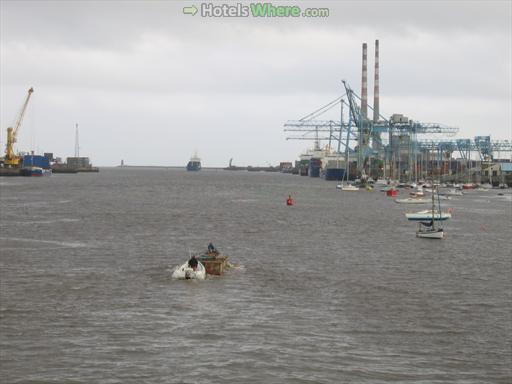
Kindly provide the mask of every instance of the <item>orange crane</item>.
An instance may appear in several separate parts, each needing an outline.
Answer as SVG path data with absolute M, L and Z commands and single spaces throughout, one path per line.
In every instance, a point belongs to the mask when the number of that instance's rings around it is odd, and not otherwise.
M 5 154 L 4 165 L 10 167 L 18 167 L 20 163 L 20 157 L 14 153 L 14 144 L 16 141 L 17 135 L 23 119 L 28 103 L 33 92 L 32 86 L 28 91 L 28 95 L 27 96 L 14 126 L 15 127 L 7 127 L 7 138 Z

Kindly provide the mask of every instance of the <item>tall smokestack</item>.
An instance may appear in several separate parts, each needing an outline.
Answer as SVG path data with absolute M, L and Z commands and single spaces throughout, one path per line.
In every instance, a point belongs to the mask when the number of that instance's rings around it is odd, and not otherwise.
M 364 120 L 367 118 L 367 113 L 368 109 L 367 104 L 368 97 L 367 90 L 367 44 L 363 42 L 362 51 L 362 74 L 361 105 L 361 112 Z
M 379 120 L 379 40 L 375 40 L 375 62 L 374 85 L 374 93 L 373 114 L 373 121 L 376 122 Z

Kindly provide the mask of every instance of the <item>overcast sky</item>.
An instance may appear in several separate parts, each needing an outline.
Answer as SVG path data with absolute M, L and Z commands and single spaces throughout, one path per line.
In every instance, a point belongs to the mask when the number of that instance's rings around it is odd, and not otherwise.
M 361 44 L 367 41 L 369 48 L 369 97 L 372 102 L 374 39 L 380 39 L 380 66 L 381 112 L 385 117 L 399 112 L 421 122 L 436 122 L 460 128 L 459 138 L 490 134 L 494 139 L 512 139 L 512 2 L 508 1 L 374 1 L 271 2 L 277 4 L 330 8 L 328 18 L 206 18 L 182 14 L 185 5 L 201 5 L 200 1 L 18 1 L 0 0 L 0 71 L 1 145 L 5 146 L 5 129 L 15 121 L 29 87 L 35 88 L 17 144 L 19 150 L 49 151 L 63 157 L 74 154 L 75 123 L 79 123 L 81 155 L 89 156 L 96 166 L 118 165 L 123 158 L 126 164 L 151 165 L 184 165 L 196 150 L 206 166 L 225 166 L 231 157 L 237 165 L 264 165 L 293 160 L 313 142 L 286 140 L 283 124 L 290 119 L 298 119 L 343 94 L 341 79 L 346 79 L 359 94 L 361 85 Z M 338 112 L 334 111 L 324 117 L 339 119 Z

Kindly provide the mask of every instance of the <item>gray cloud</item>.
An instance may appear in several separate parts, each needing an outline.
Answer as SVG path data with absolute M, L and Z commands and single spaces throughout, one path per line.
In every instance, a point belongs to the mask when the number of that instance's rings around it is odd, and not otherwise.
M 121 158 L 133 163 L 183 164 L 195 149 L 212 165 L 224 165 L 230 157 L 239 158 L 240 162 L 258 164 L 295 158 L 307 144 L 285 141 L 281 126 L 285 120 L 299 117 L 342 94 L 341 78 L 347 79 L 357 91 L 360 87 L 361 43 L 367 40 L 372 56 L 374 38 L 381 40 L 381 108 L 384 114 L 400 112 L 425 121 L 436 121 L 461 127 L 461 136 L 492 133 L 495 138 L 510 138 L 511 116 L 511 2 L 390 2 L 384 1 L 280 3 L 330 8 L 330 17 L 326 19 L 208 19 L 181 14 L 183 5 L 199 2 L 137 1 L 33 1 L 2 1 L 0 11 L 0 95 L 2 128 L 11 123 L 29 86 L 35 86 L 36 116 L 27 115 L 27 122 L 37 127 L 37 137 L 30 139 L 31 130 L 23 128 L 18 147 L 26 149 L 30 141 L 37 141 L 41 148 L 69 155 L 72 149 L 74 121 L 81 122 L 83 148 L 100 165 L 116 164 Z M 142 135 L 146 138 L 142 147 L 140 141 Z

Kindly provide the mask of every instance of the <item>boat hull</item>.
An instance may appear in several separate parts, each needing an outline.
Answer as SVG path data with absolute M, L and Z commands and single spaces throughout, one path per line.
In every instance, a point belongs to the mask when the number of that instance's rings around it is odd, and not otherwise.
M 312 177 L 320 177 L 320 173 L 322 165 L 322 160 L 319 158 L 312 158 L 309 163 L 309 176 Z
M 414 198 L 407 198 L 405 199 L 395 199 L 395 202 L 401 204 L 423 204 L 428 203 L 428 200 L 424 199 Z
M 304 160 L 300 160 L 299 167 L 299 175 L 302 176 L 308 176 L 309 172 L 309 158 L 308 160 L 302 159 Z
M 187 165 L 187 171 L 200 171 L 201 169 L 201 164 L 200 162 L 196 162 L 190 161 Z
M 345 169 L 341 168 L 327 168 L 325 171 L 324 176 L 325 180 L 334 180 L 338 181 L 343 180 L 343 179 L 345 175 Z
M 430 212 L 426 211 L 426 212 L 411 213 L 407 213 L 405 214 L 406 218 L 410 221 L 429 221 L 433 219 L 436 221 L 443 221 L 447 220 L 451 218 L 451 214 L 446 212 L 442 212 L 440 215 L 437 211 L 433 216 L 431 210 Z
M 444 233 L 443 229 L 436 229 L 434 230 L 430 230 L 418 231 L 416 232 L 416 236 L 420 238 L 437 239 L 441 239 L 444 237 Z
M 35 177 L 49 176 L 53 173 L 51 169 L 45 169 L 38 167 L 25 167 L 20 170 L 20 175 L 24 176 Z
M 337 185 L 337 188 L 342 190 L 343 191 L 359 191 L 359 188 L 352 185 Z
M 195 271 L 189 266 L 187 262 L 178 267 L 173 271 L 172 278 L 177 279 L 181 279 L 186 280 L 191 279 L 204 280 L 206 277 L 206 270 L 203 264 L 198 261 L 198 265 Z
M 218 276 L 223 275 L 224 271 L 228 266 L 228 256 L 222 255 L 215 251 L 213 252 L 207 252 L 198 256 L 198 260 L 205 266 L 206 274 L 209 275 L 214 275 Z

